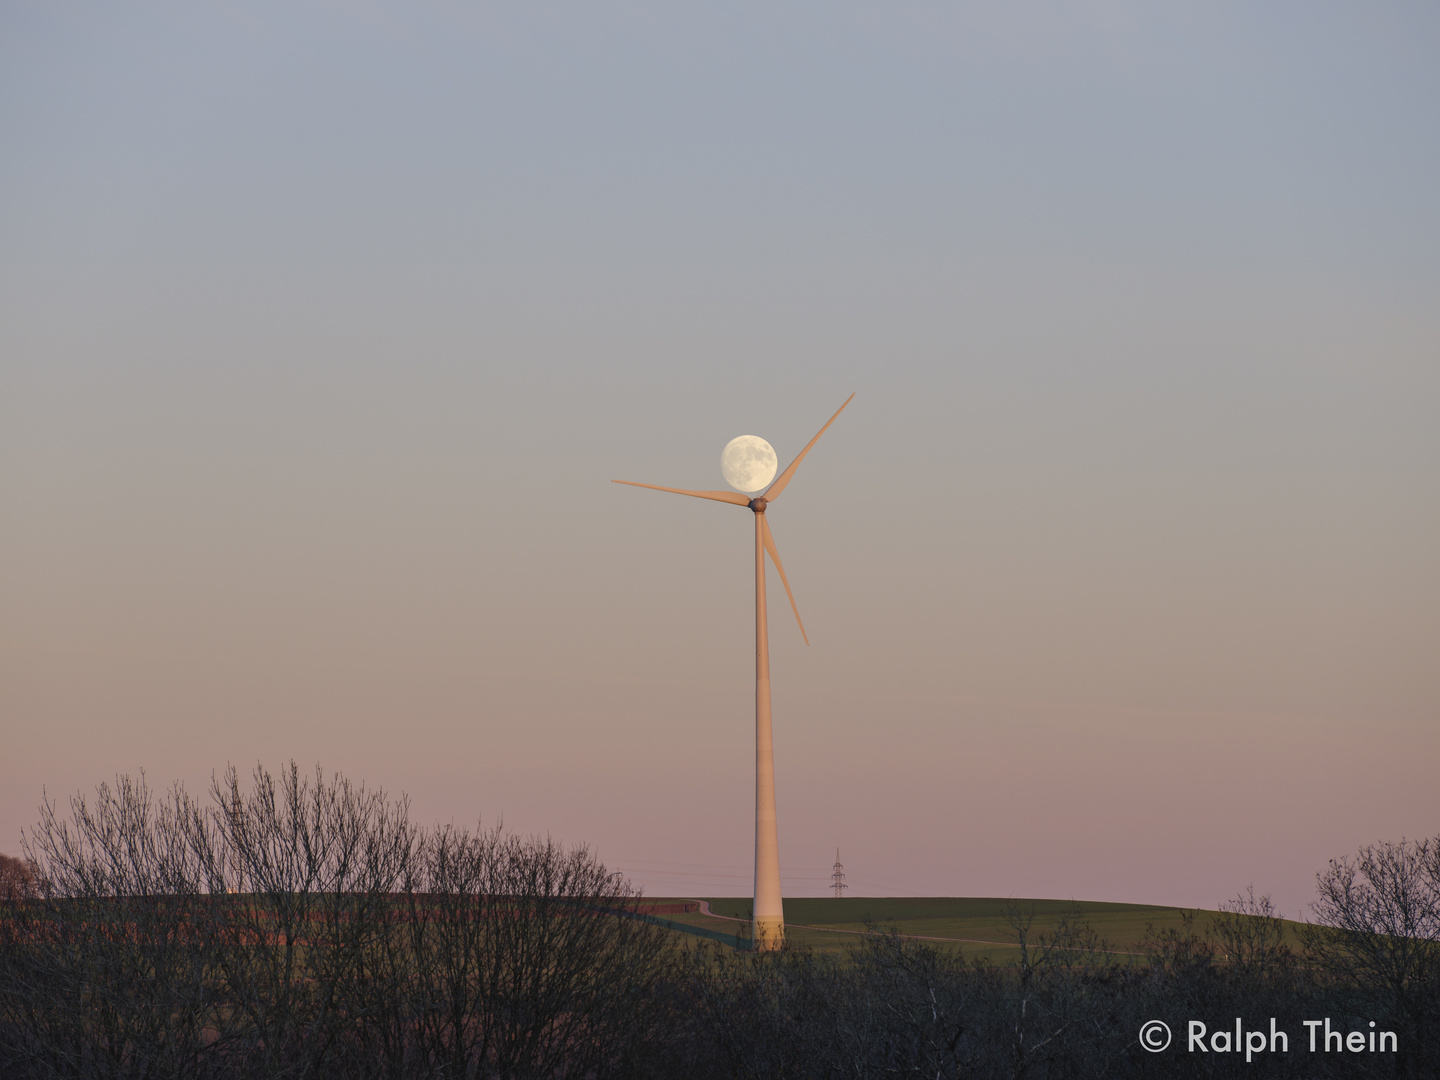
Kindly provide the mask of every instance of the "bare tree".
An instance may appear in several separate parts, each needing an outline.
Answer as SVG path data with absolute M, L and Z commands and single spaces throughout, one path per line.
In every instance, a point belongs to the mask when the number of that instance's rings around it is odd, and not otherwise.
M 1302 940 L 1313 958 L 1352 999 L 1354 1010 L 1375 1012 L 1370 1018 L 1394 1024 L 1399 1031 L 1401 1064 L 1412 1075 L 1433 1075 L 1432 1069 L 1440 1065 L 1440 1054 L 1435 1051 L 1435 1033 L 1440 1024 L 1440 839 L 1388 842 L 1362 846 L 1354 856 L 1333 860 L 1317 877 L 1319 899 L 1311 906 L 1318 922 L 1305 928 Z
M 1126 985 L 1125 973 L 1117 967 L 1108 943 L 1095 932 L 1077 908 L 1063 913 L 1048 933 L 1034 930 L 1032 911 L 1013 908 L 1006 914 L 1019 950 L 1012 969 L 1013 983 L 1005 997 L 1009 1002 L 1006 1019 L 1009 1075 L 1014 1080 L 1030 1075 L 1047 1075 L 1071 1060 L 1097 1064 L 1097 1075 L 1108 1075 L 1107 1047 L 1113 1054 L 1121 995 Z
M 408 894 L 407 938 L 393 942 L 397 964 L 406 965 L 415 1000 L 414 1043 L 427 1076 L 598 1076 L 624 1072 L 657 1012 L 657 998 L 670 948 L 664 931 L 635 916 L 639 894 L 582 847 L 567 849 L 548 839 L 522 839 L 497 827 L 473 832 L 444 827 L 425 838 L 414 888 Z
M 39 892 L 38 876 L 31 861 L 0 853 L 0 904 L 11 904 L 35 898 Z
M 178 787 L 159 801 L 152 797 L 142 774 L 135 780 L 122 776 L 113 788 L 102 784 L 93 802 L 76 795 L 66 821 L 48 799 L 41 806 L 41 824 L 25 840 L 25 853 L 37 867 L 43 897 L 17 908 L 4 923 L 7 962 L 0 966 L 0 1014 L 6 1026 L 9 1057 L 41 1075 L 89 1077 L 190 1076 L 200 1072 L 202 1046 L 215 1009 L 215 994 L 205 974 L 215 943 L 196 864 L 186 845 L 187 824 L 199 811 Z
M 276 776 L 259 766 L 245 784 L 233 767 L 213 782 L 211 806 L 198 805 L 178 785 L 162 799 L 153 798 L 142 775 L 70 800 L 68 816 L 47 799 L 25 849 L 38 869 L 22 880 L 42 885 L 38 899 L 6 903 L 0 911 L 0 1069 L 8 1076 L 510 1077 L 635 1075 L 638 1061 L 652 1048 L 670 950 L 669 936 L 637 911 L 639 894 L 584 848 L 512 836 L 499 827 L 474 833 L 445 828 L 426 835 L 409 821 L 407 802 L 319 771 L 307 777 L 293 762 Z
M 1220 912 L 1213 919 L 1214 934 L 1223 959 L 1236 977 L 1259 984 L 1264 984 L 1293 975 L 1296 958 L 1286 938 L 1285 921 L 1268 894 L 1256 897 L 1253 885 L 1244 893 L 1221 905 Z
M 248 1076 L 316 1075 L 353 1045 L 356 1022 L 376 996 L 367 966 L 388 926 L 395 891 L 404 886 L 416 835 L 403 806 L 339 778 L 303 778 L 294 764 L 277 780 L 261 768 L 245 791 L 233 769 L 214 785 L 215 806 L 203 808 L 177 786 L 164 799 L 154 800 L 142 775 L 101 786 L 93 800 L 75 796 L 67 818 L 47 798 L 38 825 L 24 843 L 38 868 L 44 899 L 23 906 L 0 924 L 8 948 L 0 968 L 0 1021 L 9 1059 L 35 1075 L 100 1077 L 189 1076 L 236 1070 Z
M 192 818 L 191 847 L 203 855 L 207 888 L 223 907 L 226 947 L 217 953 L 219 983 L 228 1008 L 221 1030 L 246 1068 L 267 1076 L 317 1074 L 326 1062 L 345 1053 L 376 999 L 373 966 L 393 928 L 394 895 L 408 886 L 419 833 L 408 819 L 408 804 L 319 770 L 307 778 L 293 762 L 277 777 L 257 765 L 247 790 L 233 766 L 212 783 L 212 805 L 204 818 Z

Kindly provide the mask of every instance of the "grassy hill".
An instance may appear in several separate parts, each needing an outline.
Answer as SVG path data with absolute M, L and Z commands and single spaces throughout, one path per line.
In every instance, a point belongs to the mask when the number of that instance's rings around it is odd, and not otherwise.
M 1148 930 L 1180 929 L 1186 911 L 1176 908 L 1150 905 L 1007 898 L 928 897 L 848 898 L 794 898 L 784 900 L 788 940 L 824 951 L 843 950 L 871 926 L 941 942 L 952 942 L 968 955 L 984 955 L 1000 963 L 1014 957 L 1017 947 L 1010 914 L 1017 911 L 1031 915 L 1031 935 L 1050 932 L 1066 913 L 1077 913 L 1118 953 L 1138 952 Z M 706 898 L 718 919 L 697 913 L 666 915 L 681 931 L 691 929 L 701 936 L 724 939 L 746 931 L 742 924 L 729 920 L 749 918 L 751 898 Z M 1205 930 L 1215 912 L 1195 911 L 1197 930 Z

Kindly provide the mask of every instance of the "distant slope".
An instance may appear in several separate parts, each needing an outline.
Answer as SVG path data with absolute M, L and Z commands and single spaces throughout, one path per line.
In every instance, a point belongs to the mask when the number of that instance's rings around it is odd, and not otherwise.
M 1148 932 L 1181 928 L 1186 914 L 1194 916 L 1197 931 L 1204 932 L 1216 913 L 1150 905 L 1015 898 L 920 897 L 875 898 L 849 897 L 840 899 L 790 898 L 784 900 L 788 939 L 824 951 L 843 949 L 855 943 L 855 935 L 875 928 L 933 941 L 953 943 L 970 955 L 984 955 L 1000 961 L 1012 957 L 1017 946 L 1012 913 L 1029 914 L 1031 942 L 1040 934 L 1049 934 L 1066 914 L 1078 915 L 1117 953 L 1138 953 Z M 713 938 L 743 935 L 751 907 L 750 897 L 738 898 L 706 898 L 707 911 L 666 916 L 680 931 L 689 926 Z M 673 902 L 672 898 L 654 898 L 656 903 Z M 1290 923 L 1291 933 L 1300 924 Z

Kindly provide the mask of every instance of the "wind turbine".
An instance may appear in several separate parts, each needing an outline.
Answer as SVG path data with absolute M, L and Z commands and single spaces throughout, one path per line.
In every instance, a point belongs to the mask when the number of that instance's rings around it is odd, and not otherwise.
M 766 517 L 767 507 L 779 497 L 810 450 L 853 398 L 853 392 L 772 484 L 777 459 L 768 442 L 755 436 L 740 436 L 729 444 L 722 455 L 722 470 L 728 483 L 738 491 L 707 491 L 682 489 L 618 480 L 612 482 L 686 495 L 745 507 L 753 512 L 755 527 L 756 642 L 756 798 L 753 930 L 754 947 L 765 952 L 781 947 L 785 936 L 778 853 L 778 832 L 775 801 L 766 597 L 765 553 L 774 562 L 807 647 L 808 641 Z

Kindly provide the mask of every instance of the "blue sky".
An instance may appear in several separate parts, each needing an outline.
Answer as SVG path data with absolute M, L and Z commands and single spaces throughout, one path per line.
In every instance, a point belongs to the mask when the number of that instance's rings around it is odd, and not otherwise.
M 0 778 L 0 846 L 13 851 L 44 786 L 65 793 L 135 767 L 200 786 L 213 767 L 296 756 L 411 792 L 424 815 L 466 821 L 481 815 L 593 842 L 657 893 L 720 887 L 748 863 L 746 522 L 609 485 L 612 476 L 701 488 L 719 483 L 718 450 L 737 433 L 764 435 L 786 461 L 850 391 L 859 393 L 771 519 L 814 646 L 805 652 L 773 624 L 782 855 L 791 881 L 823 880 L 838 843 L 860 889 L 1213 903 L 1252 882 L 1295 914 L 1323 860 L 1363 842 L 1440 830 L 1417 779 L 1440 751 L 1440 422 L 1439 14 L 1425 4 L 119 4 L 15 2 L 0 13 L 0 624 L 7 742 Z M 1033 786 L 1034 769 L 1048 777 L 1036 808 L 964 825 Z M 651 806 L 703 805 L 687 829 L 651 827 Z M 1232 810 L 1197 825 L 1220 773 Z M 1103 799 L 1072 763 L 1109 777 Z

